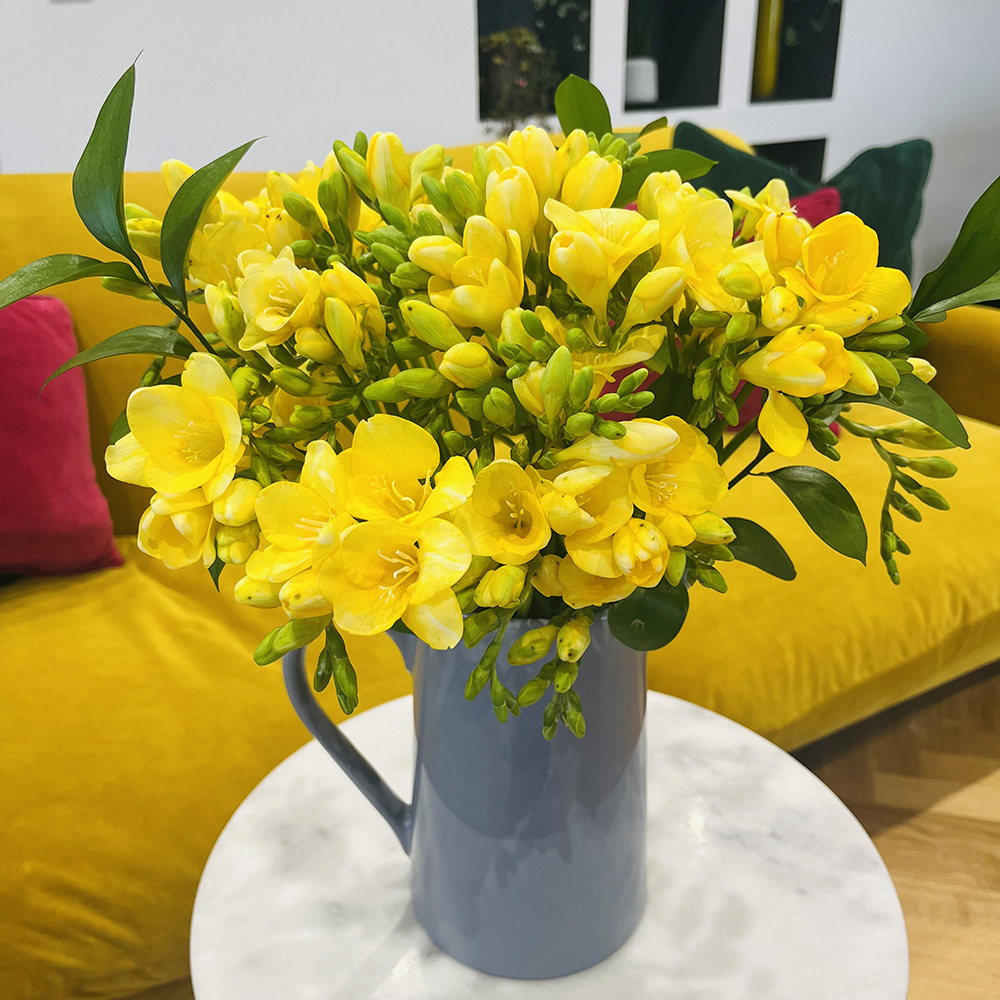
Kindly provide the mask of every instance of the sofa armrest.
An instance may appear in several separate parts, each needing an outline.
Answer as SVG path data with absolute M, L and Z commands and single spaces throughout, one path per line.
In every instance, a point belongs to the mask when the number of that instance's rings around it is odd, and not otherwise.
M 934 389 L 960 414 L 1000 425 L 1000 314 L 1000 310 L 984 306 L 968 306 L 953 310 L 944 322 L 922 325 L 930 342 L 921 353 L 939 372 L 932 384 Z

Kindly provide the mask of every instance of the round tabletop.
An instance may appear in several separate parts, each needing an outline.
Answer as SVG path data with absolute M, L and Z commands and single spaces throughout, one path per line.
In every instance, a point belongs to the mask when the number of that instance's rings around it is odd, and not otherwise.
M 639 929 L 617 953 L 589 970 L 561 979 L 531 982 L 494 978 L 469 969 L 435 948 L 413 915 L 409 897 L 409 863 L 392 832 L 318 745 L 311 742 L 278 766 L 245 800 L 220 836 L 201 878 L 192 920 L 191 963 L 196 1000 L 452 1000 L 473 996 L 491 1000 L 628 997 L 693 1000 L 906 1000 L 909 955 L 903 918 L 893 883 L 876 849 L 858 822 L 826 786 L 784 752 L 738 724 L 692 704 L 651 692 L 647 709 L 649 902 Z M 398 791 L 413 785 L 412 698 L 405 697 L 370 710 L 344 724 L 344 731 Z

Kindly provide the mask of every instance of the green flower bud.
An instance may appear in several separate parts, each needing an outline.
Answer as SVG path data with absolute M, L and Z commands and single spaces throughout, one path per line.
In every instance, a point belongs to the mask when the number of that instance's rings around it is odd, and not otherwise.
M 272 370 L 271 378 L 274 383 L 290 395 L 301 397 L 308 397 L 325 396 L 329 389 L 329 385 L 313 378 L 300 369 L 285 365 L 280 365 Z
M 413 298 L 406 300 L 400 304 L 400 310 L 413 335 L 438 350 L 445 351 L 450 347 L 466 342 L 466 339 L 451 320 L 442 312 L 429 304 Z
M 331 620 L 331 615 L 321 617 L 292 619 L 270 633 L 259 645 L 254 654 L 254 661 L 260 665 L 265 665 L 279 659 L 288 652 L 307 645 L 322 634 Z
M 469 179 L 462 171 L 452 171 L 445 178 L 446 191 L 457 211 L 466 218 L 473 216 L 481 216 L 485 214 L 485 195 Z
M 394 379 L 396 386 L 410 396 L 430 399 L 443 397 L 454 391 L 457 387 L 441 373 L 433 369 L 418 368 L 405 370 L 395 375 Z
M 576 663 L 583 655 L 591 643 L 590 623 L 584 616 L 574 618 L 559 629 L 557 636 L 557 651 L 560 659 L 569 663 Z M 560 690 L 557 672 L 556 690 Z M 571 683 L 561 690 L 567 690 Z
M 726 521 L 714 513 L 707 512 L 688 519 L 696 532 L 696 539 L 699 543 L 713 545 L 724 545 L 734 540 L 736 534 Z
M 453 225 L 457 227 L 464 226 L 465 218 L 457 209 L 448 193 L 445 183 L 430 175 L 424 175 L 421 179 L 421 184 L 426 195 L 432 206 L 446 219 Z
M 866 334 L 877 334 L 890 332 L 899 329 L 904 326 L 904 321 L 902 315 L 897 315 L 870 325 L 866 329 Z
M 556 691 L 560 693 L 566 693 L 573 685 L 577 679 L 579 668 L 576 662 L 563 661 L 559 663 L 556 673 L 553 680 L 553 686 Z
M 485 636 L 494 631 L 499 623 L 499 614 L 494 608 L 488 608 L 465 618 L 463 632 L 463 642 L 467 648 L 473 648 L 479 644 Z
M 565 426 L 565 433 L 569 438 L 574 439 L 582 437 L 590 432 L 594 422 L 595 418 L 593 414 L 588 412 L 579 412 L 570 416 L 567 420 Z
M 328 407 L 295 405 L 289 419 L 289 423 L 295 428 L 302 430 L 309 430 L 318 427 L 322 424 L 328 422 L 330 411 Z
M 526 578 L 526 569 L 522 566 L 510 566 L 504 565 L 485 573 L 475 588 L 475 601 L 482 608 L 508 608 L 516 606 L 520 601 Z
M 905 336 L 891 333 L 871 334 L 871 327 L 863 334 L 859 335 L 851 341 L 851 350 L 862 350 L 866 349 L 886 351 L 895 351 L 909 348 L 909 341 Z
M 937 456 L 911 458 L 906 460 L 904 465 L 919 474 L 933 478 L 950 478 L 957 473 L 957 466 L 948 460 Z
M 213 326 L 227 346 L 236 349 L 245 329 L 244 317 L 236 295 L 225 281 L 217 285 L 210 285 L 205 288 L 205 303 Z
M 554 421 L 567 403 L 570 386 L 574 376 L 571 352 L 566 346 L 561 346 L 551 356 L 542 375 L 540 385 L 546 417 L 549 421 Z
M 387 244 L 379 242 L 372 245 L 371 251 L 377 261 L 382 267 L 391 272 L 407 261 L 396 249 Z
M 593 429 L 593 433 L 610 440 L 621 439 L 627 432 L 627 428 L 622 424 L 615 421 L 601 420 L 596 420 Z
M 405 291 L 413 292 L 422 290 L 427 288 L 430 275 L 415 264 L 409 262 L 405 262 L 396 268 L 390 278 L 390 282 L 395 286 Z
M 566 341 L 567 345 L 573 353 L 583 353 L 592 349 L 593 345 L 589 337 L 584 330 L 577 328 L 571 328 L 566 335 Z
M 408 394 L 397 385 L 392 377 L 379 380 L 367 386 L 363 391 L 364 398 L 376 402 L 386 402 L 395 403 L 402 402 L 409 398 Z
M 930 507 L 940 510 L 950 510 L 950 503 L 937 491 L 928 486 L 923 486 L 913 492 L 913 495 Z
M 405 337 L 392 341 L 392 347 L 396 357 L 402 360 L 413 360 L 430 355 L 436 350 L 433 346 L 415 338 L 409 337 Z
M 375 192 L 367 175 L 365 159 L 341 141 L 337 139 L 332 146 L 341 169 L 359 193 L 370 201 L 375 200 Z
M 124 214 L 126 221 L 134 219 L 156 219 L 155 214 L 135 203 L 126 203 L 124 206 Z
M 550 624 L 527 631 L 513 643 L 508 653 L 508 662 L 512 665 L 524 665 L 535 662 L 545 656 L 548 652 L 559 631 L 557 626 Z
M 453 455 L 467 455 L 471 448 L 472 442 L 459 432 L 453 429 L 448 429 L 442 435 L 442 439 L 445 445 Z
M 530 365 L 522 363 L 510 366 L 506 371 L 505 374 L 508 379 L 512 381 L 525 375 L 529 371 Z
M 724 326 L 727 324 L 730 318 L 730 314 L 718 311 L 708 311 L 697 308 L 690 314 L 689 321 L 692 327 L 699 328 L 710 328 Z
M 472 420 L 480 421 L 484 419 L 483 397 L 472 391 L 468 390 L 460 390 L 455 393 L 456 402 L 463 413 Z
M 907 501 L 901 494 L 894 492 L 890 495 L 890 505 L 905 517 L 915 522 L 922 522 L 922 515 L 918 509 Z
M 550 685 L 550 682 L 537 677 L 528 681 L 521 689 L 517 697 L 518 704 L 522 707 L 527 707 L 539 701 Z M 532 660 L 527 660 L 526 663 L 534 662 Z
M 621 400 L 617 393 L 612 392 L 601 396 L 596 402 L 596 411 L 601 414 L 618 410 Z
M 639 388 L 649 375 L 647 368 L 640 368 L 625 377 L 620 383 L 617 391 L 620 396 L 624 396 L 632 393 Z
M 523 467 L 526 467 L 530 462 L 532 451 L 530 446 L 526 438 L 522 437 L 516 441 L 511 450 L 511 458 Z
M 289 246 L 294 256 L 298 258 L 311 258 L 317 253 L 317 244 L 310 240 L 297 240 L 292 242 Z
M 493 387 L 482 402 L 483 415 L 485 419 L 496 425 L 510 428 L 514 427 L 516 420 L 516 411 L 514 402 L 510 395 L 498 387 Z
M 753 314 L 749 313 L 738 313 L 732 316 L 726 324 L 725 339 L 727 343 L 738 343 L 750 339 L 755 335 L 756 325 L 756 319 Z
M 759 298 L 762 293 L 762 284 L 759 275 L 749 264 L 741 261 L 736 261 L 723 268 L 718 275 L 718 280 L 720 285 L 726 293 L 736 298 L 750 300 Z
M 899 384 L 900 376 L 890 361 L 880 354 L 862 351 L 853 351 L 857 356 L 865 363 L 872 372 L 881 387 L 894 387 Z
M 569 388 L 568 401 L 572 409 L 581 410 L 587 403 L 593 390 L 594 371 L 592 367 L 588 365 L 581 368 L 573 377 Z
M 283 206 L 293 220 L 297 222 L 311 234 L 317 236 L 324 233 L 324 226 L 312 202 L 298 193 L 291 192 L 283 196 Z
M 678 548 L 670 550 L 670 554 L 668 558 L 665 576 L 668 582 L 672 586 L 678 586 L 682 579 L 686 568 L 687 560 L 687 556 L 683 549 Z

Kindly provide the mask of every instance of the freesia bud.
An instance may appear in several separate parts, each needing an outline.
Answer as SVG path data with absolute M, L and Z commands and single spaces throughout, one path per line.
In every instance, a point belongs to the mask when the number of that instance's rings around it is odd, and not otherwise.
M 465 338 L 451 320 L 445 314 L 435 307 L 412 297 L 401 303 L 400 310 L 413 335 L 439 350 L 446 351 L 449 347 L 466 342 Z
M 619 329 L 622 333 L 635 326 L 652 322 L 660 318 L 666 310 L 676 303 L 683 291 L 686 279 L 685 271 L 678 267 L 664 267 L 652 271 L 642 277 L 636 285 L 628 304 L 626 312 Z
M 761 305 L 761 319 L 762 325 L 775 332 L 780 332 L 793 324 L 800 311 L 799 300 L 791 290 L 782 286 L 775 286 L 763 297 Z
M 851 377 L 844 387 L 846 391 L 859 395 L 872 396 L 877 394 L 879 390 L 879 383 L 871 369 L 857 352 L 849 351 L 848 353 L 852 366 Z
M 421 236 L 414 240 L 409 249 L 409 259 L 424 270 L 443 279 L 450 280 L 453 267 L 466 255 L 462 247 L 448 236 Z
M 463 217 L 480 216 L 485 215 L 485 200 L 483 192 L 476 186 L 471 176 L 459 170 L 450 170 L 444 180 L 447 192 L 456 209 Z
M 561 660 L 570 663 L 575 663 L 579 661 L 591 643 L 590 624 L 585 618 L 579 617 L 568 622 L 559 629 L 556 641 L 558 654 Z
M 560 201 L 572 209 L 579 211 L 608 208 L 613 204 L 620 188 L 623 171 L 622 165 L 616 160 L 612 162 L 595 152 L 588 152 L 567 173 L 562 184 Z
M 557 150 L 555 155 L 553 168 L 556 181 L 561 186 L 568 172 L 588 154 L 589 144 L 586 133 L 580 129 L 574 129 L 565 139 Z
M 464 342 L 448 348 L 437 368 L 442 374 L 461 388 L 472 389 L 478 388 L 499 375 L 502 370 L 494 362 L 488 350 L 481 345 L 470 342 Z
M 296 331 L 294 340 L 297 353 L 303 357 L 322 364 L 333 364 L 346 359 L 346 355 L 339 351 L 337 346 L 326 331 L 312 326 L 305 326 Z M 361 366 L 351 364 L 356 368 Z
M 455 390 L 456 386 L 441 373 L 433 369 L 417 368 L 402 371 L 396 374 L 393 380 L 398 388 L 408 395 L 419 398 L 439 398 L 449 394 Z
M 265 580 L 245 576 L 234 586 L 234 598 L 239 604 L 259 608 L 278 608 L 281 603 L 279 596 L 281 585 Z
M 879 354 L 864 351 L 856 352 L 852 351 L 851 353 L 863 361 L 872 372 L 880 386 L 892 388 L 899 384 L 900 374 L 888 359 Z
M 386 202 L 404 211 L 409 211 L 410 205 L 411 173 L 410 161 L 400 140 L 394 133 L 385 133 L 377 132 L 370 139 L 365 163 L 367 176 L 378 200 Z
M 545 555 L 541 559 L 532 579 L 532 583 L 535 589 L 544 596 L 551 597 L 560 596 L 564 590 L 559 578 L 559 570 L 562 560 L 558 555 Z
M 231 348 L 236 349 L 245 329 L 244 319 L 237 296 L 225 281 L 217 285 L 207 285 L 204 290 L 205 302 L 214 328 L 225 343 Z
M 937 372 L 935 367 L 925 359 L 917 357 L 911 357 L 907 359 L 912 366 L 913 374 L 923 382 L 928 383 L 936 376 Z
M 539 206 L 536 192 L 526 171 L 520 167 L 513 166 L 499 172 L 493 172 L 487 177 L 485 216 L 503 233 L 513 229 L 520 238 L 522 260 L 526 257 L 539 215 Z
M 253 479 L 243 478 L 235 478 L 227 488 L 213 503 L 213 515 L 220 524 L 230 526 L 242 526 L 255 519 L 255 501 L 261 490 L 261 484 Z
M 483 415 L 485 419 L 499 426 L 512 428 L 516 421 L 516 411 L 514 402 L 510 395 L 499 387 L 493 387 L 483 400 Z
M 182 185 L 195 171 L 191 166 L 177 159 L 170 159 L 162 163 L 160 171 L 162 180 L 169 196 L 172 199 Z
M 707 512 L 689 518 L 689 522 L 696 532 L 696 540 L 700 543 L 710 545 L 724 545 L 734 540 L 736 534 L 725 520 L 711 512 Z
M 512 665 L 524 665 L 532 663 L 547 655 L 559 631 L 559 627 L 550 624 L 527 631 L 513 643 L 508 653 L 508 662 Z
M 549 265 L 552 272 L 564 280 L 577 298 L 594 311 L 599 321 L 604 324 L 607 320 L 607 303 L 611 285 L 607 261 L 600 247 L 592 237 L 585 233 L 566 230 L 555 234 L 551 240 L 549 252 Z
M 572 357 L 568 348 L 564 344 L 554 352 L 547 363 L 540 380 L 540 386 L 545 417 L 550 421 L 554 421 L 566 405 L 570 386 L 574 376 Z
M 245 524 L 237 526 L 222 525 L 219 529 L 216 539 L 217 552 L 220 559 L 225 563 L 237 565 L 244 565 L 258 548 L 260 534 L 259 527 L 255 520 Z
M 526 571 L 523 566 L 505 565 L 485 573 L 476 587 L 474 596 L 477 604 L 481 607 L 498 607 L 505 608 L 515 606 L 520 600 L 526 578 Z
M 135 218 L 126 221 L 126 229 L 129 241 L 135 250 L 145 256 L 156 260 L 160 260 L 160 237 L 162 226 L 161 221 L 155 218 Z
M 747 300 L 756 299 L 762 295 L 762 285 L 760 277 L 749 264 L 741 261 L 736 261 L 723 268 L 718 275 L 718 280 L 720 285 L 726 293 L 736 298 Z
M 410 167 L 411 178 L 410 195 L 411 204 L 424 196 L 424 191 L 421 181 L 422 177 L 427 176 L 440 180 L 444 169 L 446 156 L 444 147 L 438 144 L 434 144 L 414 155 Z

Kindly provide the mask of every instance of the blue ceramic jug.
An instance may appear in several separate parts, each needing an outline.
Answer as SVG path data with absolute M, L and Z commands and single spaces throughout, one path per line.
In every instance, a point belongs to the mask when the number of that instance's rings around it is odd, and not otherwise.
M 565 975 L 590 967 L 619 949 L 637 926 L 645 905 L 646 770 L 643 728 L 646 694 L 645 657 L 614 640 L 604 618 L 597 618 L 576 684 L 588 727 L 581 740 L 561 726 L 552 742 L 542 738 L 542 715 L 548 696 L 501 725 L 496 719 L 486 691 L 471 704 L 464 697 L 466 683 L 484 648 L 436 651 L 406 635 L 398 638 L 414 682 L 416 761 L 412 805 L 401 801 L 325 714 L 312 695 L 301 649 L 284 657 L 285 681 L 295 710 L 311 732 L 387 821 L 411 858 L 414 913 L 435 944 L 460 961 L 483 972 L 516 979 L 542 979 Z M 529 620 L 511 621 L 498 662 L 506 686 L 515 692 L 537 672 L 538 665 L 506 666 L 506 650 L 522 632 L 545 623 Z

